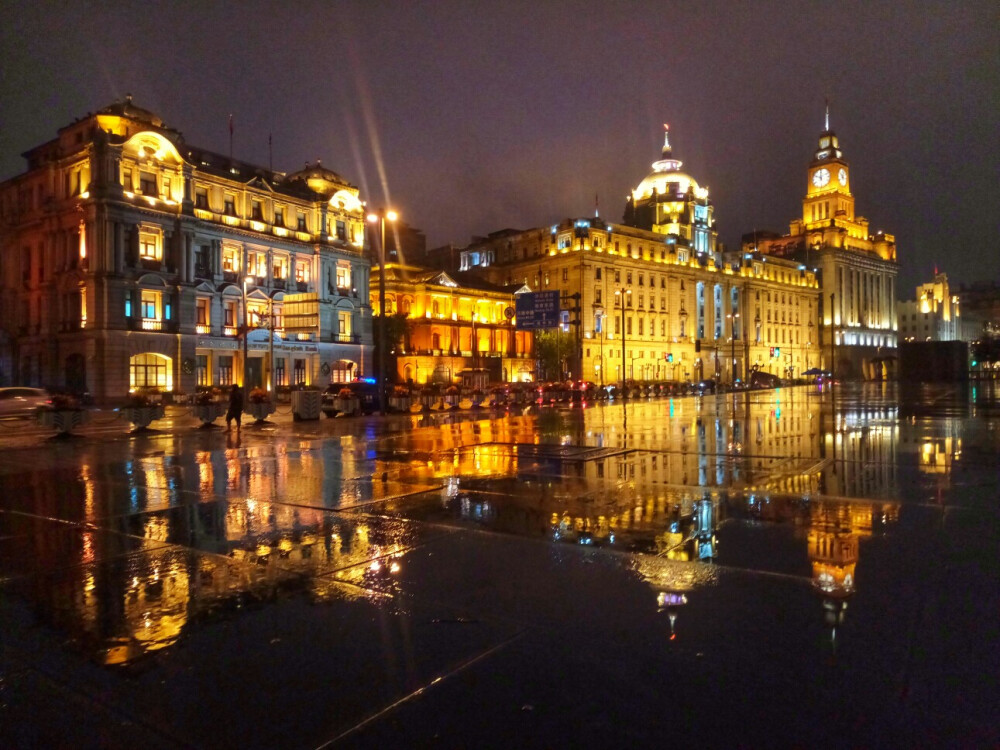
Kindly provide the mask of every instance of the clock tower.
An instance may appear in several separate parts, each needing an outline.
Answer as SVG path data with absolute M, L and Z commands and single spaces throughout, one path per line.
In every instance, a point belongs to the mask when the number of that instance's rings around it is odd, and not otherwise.
M 803 223 L 808 230 L 837 225 L 860 237 L 867 236 L 867 230 L 855 224 L 854 199 L 850 190 L 849 165 L 843 160 L 837 135 L 831 130 L 829 122 L 829 108 L 827 105 L 825 117 L 825 129 L 820 135 L 817 149 L 808 169 L 807 193 L 803 201 Z

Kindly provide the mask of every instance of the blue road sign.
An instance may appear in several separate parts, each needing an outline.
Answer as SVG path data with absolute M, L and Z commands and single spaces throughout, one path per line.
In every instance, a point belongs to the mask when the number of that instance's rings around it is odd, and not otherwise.
M 560 292 L 556 290 L 542 292 L 524 293 L 516 296 L 516 329 L 538 329 L 553 328 L 559 326 L 560 300 Z

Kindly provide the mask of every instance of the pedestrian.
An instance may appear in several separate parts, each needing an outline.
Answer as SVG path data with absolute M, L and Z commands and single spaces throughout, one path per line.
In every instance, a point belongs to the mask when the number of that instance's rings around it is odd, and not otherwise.
M 243 392 L 241 387 L 234 384 L 230 392 L 228 409 L 226 415 L 227 431 L 231 430 L 231 422 L 235 419 L 238 432 L 241 428 L 241 418 L 244 405 Z

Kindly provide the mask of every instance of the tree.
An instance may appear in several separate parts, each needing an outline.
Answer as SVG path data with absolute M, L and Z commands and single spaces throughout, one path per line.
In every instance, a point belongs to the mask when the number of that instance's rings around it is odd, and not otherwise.
M 567 364 L 572 358 L 575 345 L 575 340 L 572 334 L 565 332 L 560 328 L 535 331 L 535 354 L 539 364 L 539 377 L 544 380 L 562 380 L 568 368 Z
M 395 382 L 397 378 L 396 356 L 400 346 L 406 346 L 411 332 L 411 322 L 406 313 L 387 314 L 385 322 L 386 337 L 389 343 L 386 360 L 387 378 L 388 382 Z M 373 317 L 374 327 L 373 335 L 374 339 L 374 362 L 380 362 L 379 355 L 381 344 L 380 340 L 382 327 L 377 314 Z

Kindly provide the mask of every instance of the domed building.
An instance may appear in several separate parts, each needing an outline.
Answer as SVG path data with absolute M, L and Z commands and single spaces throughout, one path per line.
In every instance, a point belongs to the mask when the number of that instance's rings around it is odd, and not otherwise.
M 691 249 L 699 255 L 715 254 L 717 250 L 717 236 L 714 219 L 714 208 L 710 200 L 707 186 L 702 186 L 690 175 L 681 171 L 682 162 L 674 158 L 669 140 L 669 127 L 665 125 L 662 158 L 651 165 L 653 171 L 642 180 L 627 199 L 623 220 L 624 225 L 640 228 L 667 236 L 666 240 Z

